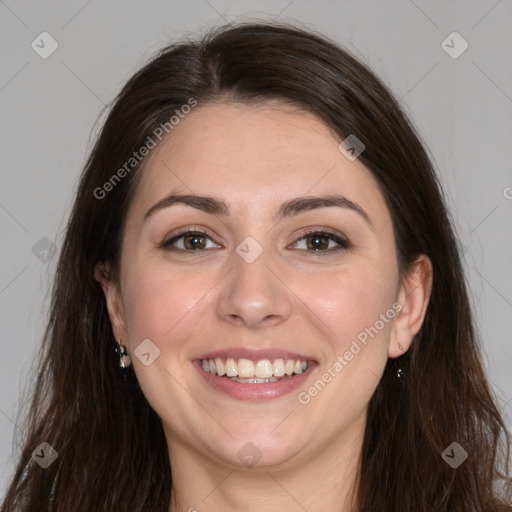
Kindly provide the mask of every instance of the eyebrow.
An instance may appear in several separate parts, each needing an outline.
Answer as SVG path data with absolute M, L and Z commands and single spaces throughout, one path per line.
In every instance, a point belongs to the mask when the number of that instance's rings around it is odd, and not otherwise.
M 305 196 L 289 200 L 283 203 L 273 218 L 275 223 L 285 218 L 305 212 L 320 208 L 329 207 L 338 207 L 351 209 L 357 213 L 374 229 L 367 213 L 360 205 L 341 195 L 328 194 L 319 196 Z M 213 215 L 228 216 L 231 211 L 227 203 L 221 199 L 211 196 L 204 196 L 192 194 L 179 194 L 171 193 L 152 206 L 145 214 L 144 220 L 151 216 L 156 212 L 178 203 L 187 205 Z

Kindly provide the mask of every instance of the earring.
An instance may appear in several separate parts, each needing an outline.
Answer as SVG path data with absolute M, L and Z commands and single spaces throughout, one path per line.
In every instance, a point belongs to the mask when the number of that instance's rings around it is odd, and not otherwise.
M 129 370 L 131 363 L 131 359 L 126 350 L 126 347 L 119 342 L 117 348 L 116 346 L 116 351 L 118 355 L 119 359 L 119 364 L 118 362 L 119 369 L 121 374 L 125 380 Z
M 401 355 L 396 358 L 395 357 L 394 372 L 393 370 L 395 380 L 398 382 L 403 382 L 404 380 L 404 372 L 402 368 L 401 369 L 400 361 Z M 398 342 L 398 347 L 401 352 L 404 350 L 404 347 L 399 343 Z

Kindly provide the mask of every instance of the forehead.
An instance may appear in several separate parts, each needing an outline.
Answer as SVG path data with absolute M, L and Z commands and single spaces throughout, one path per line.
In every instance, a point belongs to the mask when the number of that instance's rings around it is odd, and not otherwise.
M 226 198 L 235 208 L 265 208 L 288 198 L 321 193 L 341 193 L 365 205 L 379 215 L 386 215 L 387 208 L 372 173 L 358 160 L 350 161 L 341 153 L 338 147 L 342 139 L 315 115 L 283 103 L 267 102 L 256 105 L 222 103 L 197 107 L 180 121 L 163 141 L 147 158 L 135 198 L 133 207 L 137 209 L 150 208 L 152 204 L 170 192 L 208 194 Z

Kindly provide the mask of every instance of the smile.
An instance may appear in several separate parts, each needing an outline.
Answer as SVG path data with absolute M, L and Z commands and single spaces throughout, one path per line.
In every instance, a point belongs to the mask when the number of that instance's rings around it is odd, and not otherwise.
M 228 357 L 229 358 L 202 359 L 202 367 L 205 372 L 220 376 L 224 376 L 238 382 L 249 383 L 253 384 L 271 382 L 275 382 L 281 378 L 290 377 L 301 374 L 308 369 L 308 362 L 298 359 L 284 359 L 280 358 L 272 360 L 268 359 L 263 359 L 256 361 L 244 358 L 236 359 Z
M 238 400 L 255 401 L 274 399 L 285 396 L 303 387 L 320 365 L 317 361 L 308 356 L 275 349 L 250 350 L 242 348 L 231 348 L 205 354 L 193 361 L 194 365 L 211 390 Z

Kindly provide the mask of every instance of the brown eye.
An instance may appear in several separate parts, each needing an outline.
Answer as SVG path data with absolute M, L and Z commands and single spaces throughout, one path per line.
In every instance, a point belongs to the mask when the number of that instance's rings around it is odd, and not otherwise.
M 321 231 L 315 231 L 313 232 L 307 233 L 298 240 L 295 244 L 296 245 L 305 240 L 305 247 L 298 247 L 299 249 L 308 251 L 309 252 L 332 252 L 348 248 L 350 245 L 348 241 L 333 233 Z
M 306 237 L 307 241 L 307 245 L 308 249 L 317 250 L 328 249 L 329 243 L 329 238 L 323 235 L 309 235 Z
M 185 251 L 189 252 L 213 248 L 207 246 L 208 240 L 212 239 L 205 233 L 198 231 L 187 231 L 176 236 L 162 244 L 162 247 L 170 250 Z
M 194 250 L 197 249 L 204 249 L 206 245 L 205 238 L 207 238 L 203 235 L 192 234 L 194 235 L 186 235 L 182 237 L 184 241 L 184 245 L 186 249 Z

